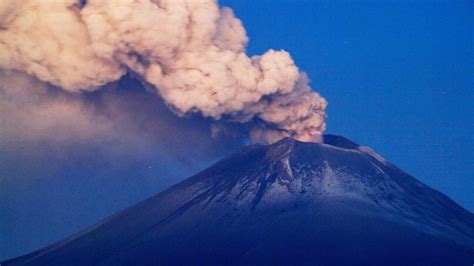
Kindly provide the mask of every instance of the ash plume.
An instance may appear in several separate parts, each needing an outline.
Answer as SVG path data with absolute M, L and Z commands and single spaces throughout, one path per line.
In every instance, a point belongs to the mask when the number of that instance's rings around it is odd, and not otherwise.
M 90 1 L 27 0 L 21 1 L 8 0 L 0 2 L 0 69 L 25 72 L 40 80 L 74 93 L 99 90 L 103 85 L 117 80 L 127 73 L 132 73 L 157 92 L 177 115 L 197 114 L 217 120 L 250 124 L 250 137 L 257 142 L 272 142 L 286 136 L 305 141 L 318 141 L 325 128 L 325 116 L 326 100 L 310 88 L 308 78 L 297 67 L 288 52 L 270 50 L 263 54 L 249 57 L 245 51 L 248 38 L 240 20 L 235 17 L 231 9 L 219 7 L 216 1 L 170 0 L 150 1 L 144 0 Z

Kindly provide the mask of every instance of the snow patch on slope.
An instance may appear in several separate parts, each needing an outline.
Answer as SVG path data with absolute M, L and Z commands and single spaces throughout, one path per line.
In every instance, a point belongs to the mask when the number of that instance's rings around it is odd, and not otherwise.
M 383 157 L 381 155 L 377 153 L 369 147 L 365 146 L 359 146 L 358 149 L 361 152 L 371 156 L 380 162 L 386 165 L 388 165 L 388 161 Z

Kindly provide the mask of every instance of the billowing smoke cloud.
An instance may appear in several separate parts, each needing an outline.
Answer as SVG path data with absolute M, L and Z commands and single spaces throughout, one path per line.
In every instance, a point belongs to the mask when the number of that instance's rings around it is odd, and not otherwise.
M 102 85 L 117 80 L 128 72 L 138 76 L 148 86 L 153 88 L 177 114 L 186 115 L 194 113 L 217 120 L 252 124 L 250 135 L 257 142 L 272 142 L 287 135 L 305 141 L 317 141 L 325 128 L 325 114 L 326 100 L 308 87 L 308 78 L 296 67 L 288 52 L 270 50 L 263 55 L 250 57 L 244 52 L 248 39 L 242 24 L 228 7 L 220 9 L 217 3 L 211 0 L 162 0 L 158 1 L 134 0 L 101 1 L 97 0 L 82 1 L 63 0 L 5 0 L 0 3 L 0 69 L 24 71 L 40 80 L 74 93 L 98 90 Z

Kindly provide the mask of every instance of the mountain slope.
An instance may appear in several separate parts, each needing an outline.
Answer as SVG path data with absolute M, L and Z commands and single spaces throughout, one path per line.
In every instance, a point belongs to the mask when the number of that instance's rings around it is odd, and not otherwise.
M 464 209 L 442 194 L 417 181 L 368 148 L 341 137 L 327 135 L 324 144 L 306 143 L 285 139 L 268 146 L 252 145 L 226 158 L 204 171 L 139 204 L 125 210 L 84 231 L 36 252 L 6 262 L 1 265 L 96 265 L 179 263 L 292 263 L 345 264 L 461 264 L 471 265 L 474 261 L 474 215 Z

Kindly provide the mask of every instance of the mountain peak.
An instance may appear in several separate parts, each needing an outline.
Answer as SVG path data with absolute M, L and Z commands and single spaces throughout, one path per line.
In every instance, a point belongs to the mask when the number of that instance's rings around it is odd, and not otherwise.
M 78 234 L 38 251 L 1 264 L 4 265 L 69 265 L 196 264 L 355 264 L 361 265 L 392 263 L 398 265 L 442 264 L 457 265 L 472 263 L 474 256 L 474 215 L 467 211 L 439 192 L 430 188 L 386 161 L 369 148 L 361 146 L 341 136 L 325 135 L 323 143 L 306 143 L 286 138 L 268 146 L 258 145 L 248 146 L 201 172 L 141 203 L 117 214 Z
M 358 144 L 354 142 L 349 139 L 342 136 L 337 135 L 325 134 L 327 135 L 323 135 L 323 143 L 341 148 L 348 149 L 356 149 L 360 146 Z
M 286 157 L 287 159 L 297 141 L 295 139 L 289 138 L 288 137 L 283 139 L 268 146 L 268 148 L 266 152 L 266 158 L 270 160 L 280 160 Z
M 282 158 L 280 157 L 288 157 L 291 152 L 293 148 L 296 144 L 305 146 L 311 146 L 314 142 L 302 142 L 294 139 L 290 137 L 286 137 L 272 144 L 268 145 L 267 156 L 265 156 L 269 159 L 273 159 L 277 160 Z M 352 150 L 358 150 L 364 153 L 365 149 L 358 149 L 362 147 L 362 146 L 342 136 L 328 134 L 323 136 L 323 140 L 322 144 L 328 145 L 343 149 Z M 368 148 L 367 146 L 363 148 Z

